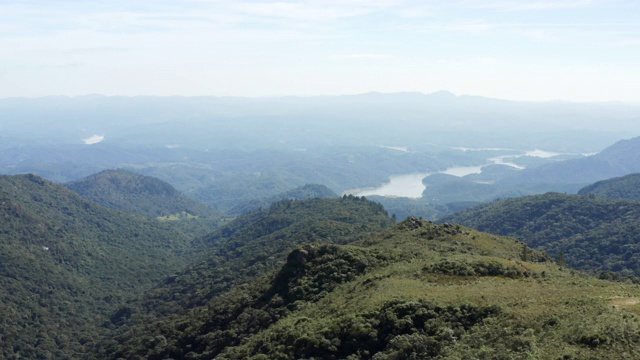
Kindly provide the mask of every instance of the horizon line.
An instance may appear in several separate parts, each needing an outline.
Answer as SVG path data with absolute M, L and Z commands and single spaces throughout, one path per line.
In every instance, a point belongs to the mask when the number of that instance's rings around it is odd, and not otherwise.
M 292 98 L 299 99 L 324 98 L 350 97 L 370 95 L 419 95 L 424 97 L 442 95 L 450 96 L 453 98 L 476 98 L 508 102 L 531 103 L 554 103 L 577 104 L 601 104 L 640 105 L 640 102 L 617 100 L 574 100 L 558 99 L 536 100 L 524 100 L 510 99 L 480 95 L 464 94 L 457 94 L 448 90 L 440 90 L 428 93 L 419 91 L 405 91 L 387 92 L 372 90 L 372 91 L 347 94 L 329 94 L 307 95 L 294 95 L 250 96 L 228 95 L 151 95 L 147 94 L 133 95 L 119 95 L 95 93 L 91 93 L 80 95 L 61 95 L 57 94 L 37 96 L 16 96 L 0 97 L 0 101 L 5 100 L 34 100 L 50 98 L 62 98 L 73 99 L 94 97 L 97 98 L 208 98 L 262 100 L 271 100 Z

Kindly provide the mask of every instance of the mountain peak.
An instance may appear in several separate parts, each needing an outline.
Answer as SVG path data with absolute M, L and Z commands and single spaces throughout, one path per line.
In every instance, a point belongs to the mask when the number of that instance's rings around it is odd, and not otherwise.
M 187 198 L 169 184 L 157 178 L 133 173 L 123 169 L 105 170 L 87 177 L 83 179 L 66 184 L 68 188 L 75 191 L 87 199 L 107 207 L 121 210 L 137 212 L 149 217 L 168 216 L 185 212 L 195 216 L 210 216 L 214 214 L 213 210 L 202 204 Z

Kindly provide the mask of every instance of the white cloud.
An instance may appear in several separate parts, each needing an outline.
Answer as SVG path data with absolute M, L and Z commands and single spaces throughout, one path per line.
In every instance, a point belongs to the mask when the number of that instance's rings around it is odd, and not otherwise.
M 91 145 L 96 144 L 102 142 L 105 138 L 105 136 L 101 135 L 94 135 L 92 136 L 81 140 L 87 145 Z

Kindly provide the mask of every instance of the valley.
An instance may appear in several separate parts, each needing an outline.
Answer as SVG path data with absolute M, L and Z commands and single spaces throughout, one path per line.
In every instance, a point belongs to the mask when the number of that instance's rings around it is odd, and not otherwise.
M 637 1 L 548 0 L 434 1 L 205 0 L 65 1 L 1 0 L 0 9 L 0 360 L 640 360 L 640 31 Z
M 273 196 L 306 184 L 323 184 L 339 195 L 357 189 L 375 189 L 388 182 L 391 176 L 422 173 L 439 173 L 461 169 L 466 171 L 452 173 L 452 178 L 436 177 L 424 181 L 427 193 L 420 196 L 417 182 L 411 186 L 410 196 L 435 205 L 445 205 L 465 199 L 485 201 L 514 194 L 514 187 L 523 195 L 550 191 L 574 192 L 587 184 L 636 171 L 636 165 L 615 165 L 617 153 L 610 160 L 581 155 L 597 153 L 632 134 L 640 134 L 636 117 L 640 110 L 632 105 L 514 102 L 445 93 L 424 94 L 412 93 L 383 94 L 369 93 L 353 96 L 257 99 L 202 97 L 119 97 L 93 96 L 70 98 L 0 99 L 0 123 L 3 138 L 0 142 L 0 168 L 4 174 L 32 173 L 59 183 L 75 181 L 100 171 L 120 168 L 166 181 L 190 198 L 203 202 L 220 212 L 230 211 L 239 202 Z M 572 159 L 571 166 L 584 168 L 559 175 L 557 179 L 548 180 L 551 173 L 560 174 L 561 170 L 553 170 L 553 163 Z M 444 198 L 429 193 L 429 187 L 441 195 L 443 186 L 450 195 Z M 101 142 L 84 143 L 93 136 Z M 412 215 L 429 217 L 426 211 Z M 397 196 L 399 189 L 390 192 Z
M 555 359 L 610 358 L 640 358 L 640 272 L 638 178 L 640 171 L 640 137 L 627 137 L 595 120 L 616 106 L 610 105 L 504 103 L 437 94 L 367 94 L 348 98 L 270 99 L 89 97 L 0 101 L 0 170 L 0 261 L 1 357 L 9 359 L 248 359 L 394 359 L 417 358 Z M 635 134 L 640 107 L 614 111 L 610 121 Z M 564 121 L 531 120 L 531 114 L 553 113 Z M 391 127 L 388 116 L 393 112 L 407 115 Z M 475 113 L 459 110 L 471 103 L 479 108 Z M 504 121 L 483 123 L 483 119 L 496 116 Z M 443 118 L 457 118 L 455 129 Z M 366 124 L 371 132 L 356 132 Z
M 423 180 L 434 173 L 424 172 L 399 175 L 390 175 L 388 183 L 376 188 L 356 189 L 347 190 L 342 193 L 347 194 L 351 194 L 357 196 L 403 197 L 417 199 L 421 198 L 426 187 Z M 499 152 L 506 151 L 519 153 L 519 155 L 501 155 L 494 157 L 486 158 L 487 163 L 482 165 L 472 166 L 458 166 L 450 167 L 436 173 L 450 175 L 458 177 L 463 177 L 474 174 L 481 174 L 484 167 L 492 165 L 497 165 L 508 166 L 522 171 L 525 167 L 512 162 L 524 157 L 549 158 L 557 157 L 563 154 L 540 150 L 526 151 L 522 151 L 503 149 L 478 149 L 458 148 L 458 150 L 467 151 L 495 151 Z M 476 180 L 475 183 L 490 184 L 494 181 L 488 180 Z

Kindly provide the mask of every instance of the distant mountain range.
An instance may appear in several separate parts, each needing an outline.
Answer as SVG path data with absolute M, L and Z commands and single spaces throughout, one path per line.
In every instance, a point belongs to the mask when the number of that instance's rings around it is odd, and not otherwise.
M 575 193 L 584 186 L 597 181 L 630 174 L 640 172 L 640 136 L 626 140 L 621 140 L 594 155 L 579 159 L 565 161 L 543 165 L 532 169 L 526 169 L 497 182 L 497 185 L 505 187 L 523 186 L 532 188 L 539 187 L 549 190 L 561 190 Z

